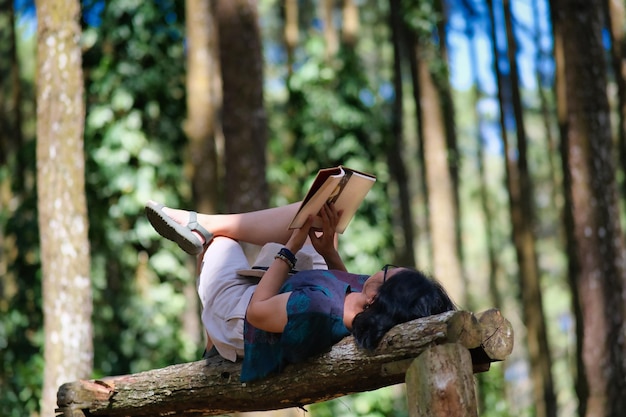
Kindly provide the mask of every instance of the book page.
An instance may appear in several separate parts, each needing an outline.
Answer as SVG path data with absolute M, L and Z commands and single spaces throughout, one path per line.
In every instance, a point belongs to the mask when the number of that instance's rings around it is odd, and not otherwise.
M 365 197 L 374 184 L 374 180 L 370 177 L 355 174 L 354 172 L 349 178 L 347 183 L 344 187 L 342 191 L 337 197 L 335 201 L 335 205 L 338 209 L 343 211 L 339 222 L 336 229 L 337 233 L 343 233 L 354 216 L 358 208 L 362 203 Z
M 334 182 L 335 181 L 331 179 L 339 179 L 345 174 L 344 170 L 340 167 L 336 167 L 332 168 L 328 168 L 319 170 L 304 199 L 300 210 L 311 200 L 318 190 L 325 186 L 326 181 L 330 179 Z
M 344 174 L 343 171 L 339 171 L 339 174 L 327 176 L 328 171 L 324 172 L 320 171 L 322 175 L 318 174 L 318 176 L 311 187 L 289 227 L 291 229 L 302 227 L 309 215 L 317 216 L 322 207 L 332 196 Z M 319 219 L 314 222 L 313 227 L 321 227 Z M 321 178 L 323 181 L 317 181 Z
M 337 210 L 342 212 L 341 218 L 336 229 L 337 233 L 343 233 L 358 208 L 376 180 L 374 176 L 340 166 L 335 168 L 320 170 L 315 180 L 291 224 L 290 229 L 302 227 L 308 216 L 312 215 L 316 217 L 313 223 L 313 227 L 320 228 L 322 223 L 318 215 L 323 205 L 328 202 L 334 203 Z

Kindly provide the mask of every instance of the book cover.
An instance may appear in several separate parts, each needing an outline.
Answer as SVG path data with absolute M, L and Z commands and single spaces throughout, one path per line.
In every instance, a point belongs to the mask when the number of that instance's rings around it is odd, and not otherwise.
M 343 211 L 336 229 L 336 233 L 343 233 L 367 194 L 372 187 L 376 180 L 375 176 L 342 166 L 321 169 L 316 176 L 296 215 L 290 225 L 290 229 L 302 227 L 308 216 L 312 215 L 316 217 L 325 203 L 330 202 L 334 203 L 338 211 Z M 321 227 L 321 219 L 316 218 L 312 227 Z

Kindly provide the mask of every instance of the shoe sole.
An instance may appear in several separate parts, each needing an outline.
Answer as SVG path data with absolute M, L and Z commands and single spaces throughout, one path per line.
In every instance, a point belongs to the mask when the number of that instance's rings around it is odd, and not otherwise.
M 194 235 L 190 229 L 178 223 L 168 216 L 162 211 L 162 207 L 149 205 L 145 207 L 147 218 L 154 228 L 161 236 L 174 242 L 184 251 L 189 254 L 194 256 L 200 254 L 203 249 L 198 237 Z

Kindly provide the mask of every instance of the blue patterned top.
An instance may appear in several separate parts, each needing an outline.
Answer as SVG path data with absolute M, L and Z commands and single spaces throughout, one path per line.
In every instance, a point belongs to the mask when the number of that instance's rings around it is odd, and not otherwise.
M 244 323 L 244 356 L 241 374 L 241 383 L 260 379 L 272 373 L 282 371 L 287 364 L 300 362 L 312 356 L 326 351 L 350 333 L 343 323 L 343 315 L 345 295 L 350 292 L 360 292 L 368 275 L 359 275 L 333 270 L 311 270 L 299 272 L 288 279 L 281 289 L 280 293 L 291 292 L 287 304 L 288 321 L 283 333 L 272 333 L 257 329 L 246 321 Z

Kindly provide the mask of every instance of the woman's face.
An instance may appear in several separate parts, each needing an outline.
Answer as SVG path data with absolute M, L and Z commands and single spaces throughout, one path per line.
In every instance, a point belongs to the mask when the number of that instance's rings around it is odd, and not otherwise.
M 386 270 L 386 276 L 384 270 L 379 271 L 369 277 L 364 283 L 362 293 L 366 296 L 368 304 L 372 302 L 385 278 L 387 280 L 394 275 L 399 272 L 406 269 L 401 267 L 393 267 Z

